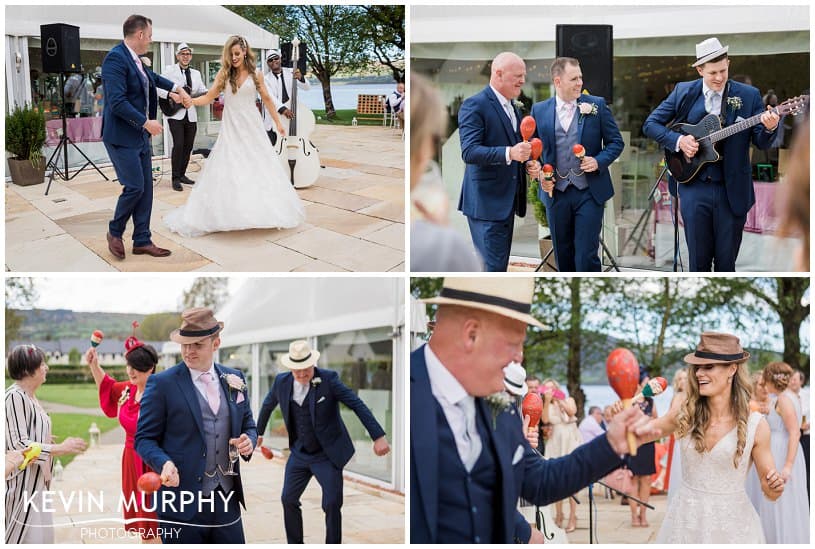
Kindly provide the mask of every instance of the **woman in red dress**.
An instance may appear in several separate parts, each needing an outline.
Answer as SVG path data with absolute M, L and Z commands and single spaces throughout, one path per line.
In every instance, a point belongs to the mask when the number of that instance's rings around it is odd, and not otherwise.
M 100 407 L 108 417 L 117 417 L 126 434 L 125 445 L 122 456 L 122 494 L 126 503 L 135 502 L 135 506 L 131 504 L 123 506 L 125 519 L 135 521 L 126 523 L 126 530 L 141 533 L 142 543 L 162 543 L 156 531 L 158 525 L 156 513 L 142 509 L 142 494 L 137 488 L 137 481 L 142 474 L 151 470 L 135 451 L 134 444 L 140 408 L 140 403 L 148 377 L 154 372 L 158 361 L 157 351 L 131 335 L 125 342 L 128 382 L 118 382 L 104 372 L 100 366 L 95 348 L 88 349 L 85 358 L 90 367 L 95 382 L 99 391 Z M 152 507 L 152 502 L 145 495 L 145 503 Z

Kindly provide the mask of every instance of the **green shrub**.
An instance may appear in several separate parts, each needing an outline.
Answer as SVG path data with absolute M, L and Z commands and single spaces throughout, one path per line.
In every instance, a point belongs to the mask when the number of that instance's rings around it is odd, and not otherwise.
M 30 159 L 33 165 L 41 160 L 43 147 L 46 139 L 45 124 L 45 116 L 41 109 L 26 104 L 26 106 L 16 108 L 6 115 L 5 122 L 5 150 L 14 155 L 15 159 L 21 160 Z

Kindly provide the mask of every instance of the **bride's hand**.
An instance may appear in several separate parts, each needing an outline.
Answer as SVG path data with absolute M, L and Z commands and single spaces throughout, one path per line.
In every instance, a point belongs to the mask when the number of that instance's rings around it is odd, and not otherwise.
M 277 126 L 277 130 L 278 134 L 282 137 L 284 137 L 286 136 L 286 132 L 282 124 L 278 124 Z

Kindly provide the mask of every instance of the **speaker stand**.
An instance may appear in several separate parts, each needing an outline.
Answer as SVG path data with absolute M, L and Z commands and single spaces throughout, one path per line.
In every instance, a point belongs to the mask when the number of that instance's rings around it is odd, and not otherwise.
M 107 177 L 69 137 L 67 131 L 66 105 L 65 101 L 64 80 L 64 73 L 60 73 L 60 85 L 62 105 L 61 113 L 62 127 L 62 133 L 59 143 L 49 158 L 46 168 L 51 167 L 51 172 L 45 194 L 47 197 L 55 175 L 58 175 L 61 180 L 68 181 L 75 177 L 88 166 L 92 166 L 106 181 L 110 181 Z M 79 152 L 86 161 L 84 165 L 76 170 L 73 175 L 69 175 L 68 156 L 68 146 L 70 145 Z M 64 169 L 59 166 L 60 155 L 64 162 Z

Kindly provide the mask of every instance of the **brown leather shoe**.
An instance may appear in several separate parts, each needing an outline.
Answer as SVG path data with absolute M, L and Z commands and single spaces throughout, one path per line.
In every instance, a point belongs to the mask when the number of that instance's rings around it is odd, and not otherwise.
M 142 255 L 146 254 L 155 257 L 166 257 L 172 254 L 170 250 L 158 247 L 152 243 L 146 246 L 134 246 L 131 252 L 135 255 Z
M 124 245 L 122 239 L 113 236 L 108 232 L 106 236 L 109 250 L 115 257 L 121 260 L 125 259 L 125 254 Z

